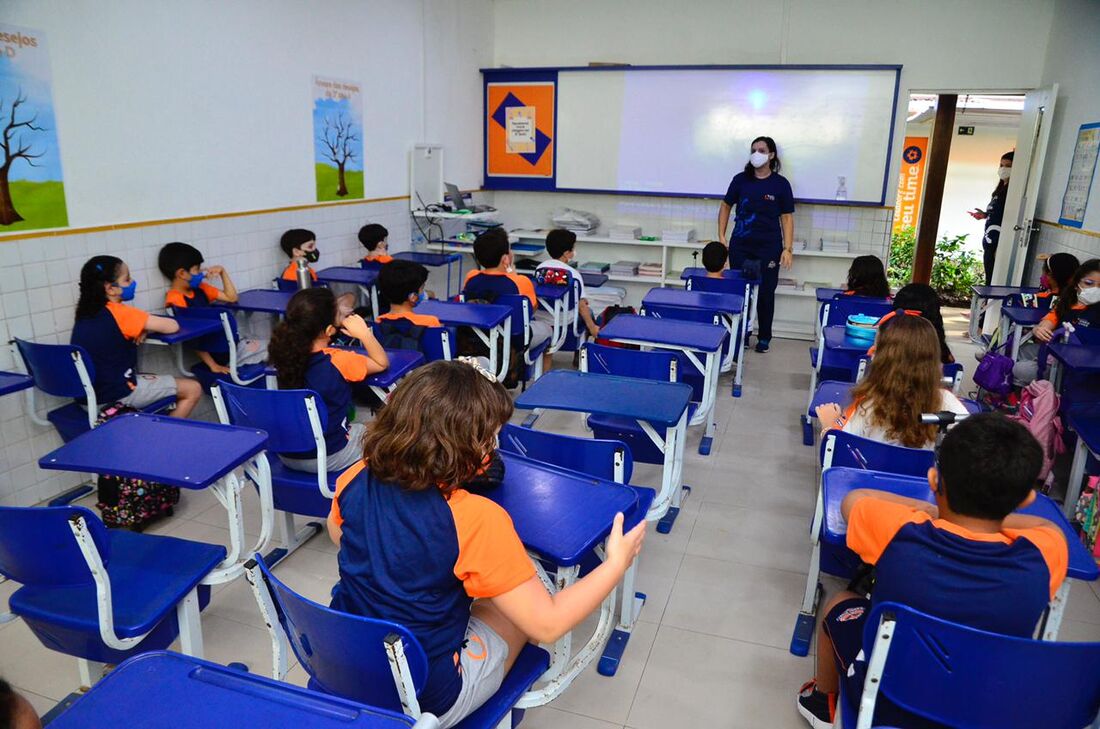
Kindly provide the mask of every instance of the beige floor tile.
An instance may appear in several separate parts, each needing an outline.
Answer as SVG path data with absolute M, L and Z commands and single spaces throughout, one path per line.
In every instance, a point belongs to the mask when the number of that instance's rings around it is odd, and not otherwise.
M 522 725 L 523 729 L 619 729 L 620 725 L 598 720 L 561 710 L 551 706 L 546 706 L 527 711 L 524 717 Z
M 807 519 L 801 516 L 725 505 L 707 503 L 696 521 L 686 552 L 694 555 L 804 573 L 807 568 L 810 551 Z

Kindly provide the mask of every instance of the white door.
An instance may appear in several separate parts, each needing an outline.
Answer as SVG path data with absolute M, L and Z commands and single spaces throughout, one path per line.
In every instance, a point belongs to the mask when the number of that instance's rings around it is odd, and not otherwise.
M 1026 94 L 1016 144 L 1011 178 L 1008 190 L 992 281 L 994 285 L 1020 286 L 1026 265 L 1030 242 L 1038 227 L 1033 220 L 1057 95 L 1058 84 L 1033 90 Z M 990 334 L 996 329 L 999 317 L 988 315 L 985 319 L 984 332 Z

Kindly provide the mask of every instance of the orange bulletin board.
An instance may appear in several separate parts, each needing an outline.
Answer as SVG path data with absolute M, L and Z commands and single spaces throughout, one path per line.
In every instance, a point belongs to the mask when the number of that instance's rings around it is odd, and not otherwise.
M 553 189 L 555 173 L 556 74 L 537 74 L 544 77 L 526 80 L 496 79 L 487 76 L 485 90 L 485 186 L 526 187 L 530 189 Z

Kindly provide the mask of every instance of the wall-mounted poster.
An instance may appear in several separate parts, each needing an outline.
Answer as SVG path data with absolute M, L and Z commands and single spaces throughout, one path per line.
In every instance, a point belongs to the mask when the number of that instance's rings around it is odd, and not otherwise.
M 1063 200 L 1059 223 L 1063 225 L 1079 228 L 1083 227 L 1090 192 L 1100 150 L 1100 123 L 1081 125 L 1076 142 Z
M 556 73 L 505 70 L 486 71 L 485 104 L 485 187 L 508 189 L 553 189 L 555 175 Z
M 364 195 L 364 173 L 361 87 L 359 83 L 313 76 L 313 115 L 316 187 L 317 201 L 330 201 L 350 199 L 362 199 Z
M 906 137 L 898 183 L 893 229 L 894 233 L 906 228 L 915 228 L 919 220 L 919 216 L 928 145 L 928 137 Z
M 41 31 L 0 24 L 0 233 L 68 226 L 62 170 L 52 95 L 50 65 L 45 36 Z

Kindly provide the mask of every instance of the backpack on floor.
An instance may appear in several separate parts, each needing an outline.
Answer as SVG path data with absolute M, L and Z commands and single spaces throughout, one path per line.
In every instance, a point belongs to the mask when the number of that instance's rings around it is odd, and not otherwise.
M 636 309 L 631 306 L 615 306 L 613 305 L 606 308 L 599 316 L 596 321 L 597 325 L 601 329 L 613 319 L 620 314 L 636 314 Z M 595 341 L 598 344 L 612 347 L 639 350 L 639 345 L 618 343 L 598 336 Z
M 1052 467 L 1055 457 L 1065 451 L 1066 447 L 1062 437 L 1063 427 L 1059 414 L 1060 398 L 1048 380 L 1036 380 L 1025 387 L 1021 392 L 1019 406 L 1016 414 L 1007 416 L 1024 425 L 1042 446 L 1044 456 L 1039 478 L 1043 483 L 1044 492 L 1049 490 L 1052 473 Z
M 180 488 L 138 479 L 99 474 L 97 482 L 98 501 L 96 505 L 100 511 L 103 522 L 109 528 L 122 528 L 141 531 L 153 522 L 173 514 L 174 506 L 180 501 Z M 117 416 L 138 411 L 134 408 L 115 403 L 102 409 L 97 425 Z

